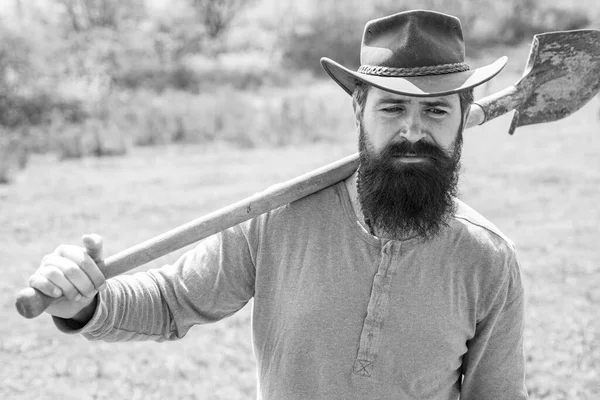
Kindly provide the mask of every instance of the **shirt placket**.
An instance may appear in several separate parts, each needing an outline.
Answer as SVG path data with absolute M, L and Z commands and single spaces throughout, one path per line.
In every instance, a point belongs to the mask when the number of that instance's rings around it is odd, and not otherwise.
M 396 268 L 399 263 L 392 264 L 391 256 L 393 253 L 394 244 L 398 247 L 397 252 L 399 253 L 401 249 L 401 243 L 389 241 L 381 247 L 381 260 L 373 280 L 370 298 L 367 309 L 367 315 L 364 321 L 360 339 L 358 352 L 353 369 L 353 373 L 366 377 L 371 377 L 378 354 L 384 320 L 388 312 L 391 282 L 396 272 Z

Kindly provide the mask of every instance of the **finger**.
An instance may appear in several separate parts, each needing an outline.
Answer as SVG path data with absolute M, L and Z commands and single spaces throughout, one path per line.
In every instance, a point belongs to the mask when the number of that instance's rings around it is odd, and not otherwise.
M 96 263 L 88 254 L 84 254 L 83 261 L 79 265 L 86 274 L 91 281 L 93 285 L 95 290 L 99 291 L 104 289 L 105 283 L 105 278 L 102 272 L 99 267 Z
M 62 291 L 64 296 L 69 300 L 73 301 L 77 301 L 81 299 L 82 295 L 79 291 L 73 284 L 64 274 L 64 272 L 55 264 L 60 264 L 64 259 L 57 258 L 56 262 L 51 265 L 46 265 L 43 270 L 43 276 L 56 286 Z
M 36 289 L 46 295 L 50 297 L 57 298 L 61 297 L 63 294 L 62 290 L 42 275 L 36 273 L 30 277 L 29 282 L 29 286 Z
M 95 234 L 87 234 L 82 237 L 83 243 L 86 249 L 87 254 L 98 264 L 103 260 L 103 245 L 102 236 Z
M 62 245 L 57 248 L 54 254 L 72 262 L 74 264 L 66 263 L 61 263 L 60 265 L 68 279 L 79 289 L 84 296 L 88 297 L 95 294 L 95 290 L 100 290 L 104 284 L 105 280 L 104 276 L 96 263 L 90 257 L 82 247 L 67 245 Z M 86 275 L 87 279 L 83 279 L 83 276 L 80 276 L 78 271 L 73 270 L 74 266 Z M 88 281 L 91 283 L 91 293 Z
M 89 265 L 87 257 L 85 262 L 84 269 L 94 284 L 97 290 L 103 290 L 105 283 L 105 278 L 101 269 L 104 265 L 103 258 L 103 245 L 102 236 L 95 234 L 87 234 L 82 236 L 82 240 L 87 254 L 98 268 L 93 268 Z
M 94 284 L 85 271 L 81 267 L 86 257 L 88 258 L 87 263 L 95 267 L 95 265 L 91 259 L 83 252 L 83 249 L 73 246 L 69 246 L 62 249 L 63 256 L 52 254 L 45 257 L 45 262 L 47 265 L 54 266 L 60 269 L 62 273 L 81 295 L 89 298 L 96 294 L 96 290 Z

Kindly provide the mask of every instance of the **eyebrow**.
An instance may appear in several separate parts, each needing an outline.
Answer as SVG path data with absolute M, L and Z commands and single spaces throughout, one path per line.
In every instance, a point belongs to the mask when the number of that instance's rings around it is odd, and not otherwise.
M 417 100 L 419 103 L 429 107 L 446 107 L 452 109 L 453 107 L 451 103 L 445 100 L 441 99 L 437 99 L 433 100 Z M 397 104 L 402 105 L 406 104 L 411 103 L 411 100 L 395 98 L 391 97 L 383 97 L 378 99 L 376 103 L 377 105 L 386 104 Z

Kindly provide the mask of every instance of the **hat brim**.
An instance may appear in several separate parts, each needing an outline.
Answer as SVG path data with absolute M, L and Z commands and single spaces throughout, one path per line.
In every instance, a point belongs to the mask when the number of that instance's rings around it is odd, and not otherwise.
M 355 72 L 326 57 L 321 58 L 321 64 L 329 76 L 345 90 L 348 94 L 352 95 L 358 80 L 374 86 L 382 90 L 398 94 L 419 97 L 433 97 L 449 95 L 465 89 L 471 88 L 486 82 L 495 76 L 503 69 L 507 62 L 507 57 L 503 56 L 491 64 L 475 69 L 467 71 L 437 75 L 406 77 L 391 77 L 371 75 Z

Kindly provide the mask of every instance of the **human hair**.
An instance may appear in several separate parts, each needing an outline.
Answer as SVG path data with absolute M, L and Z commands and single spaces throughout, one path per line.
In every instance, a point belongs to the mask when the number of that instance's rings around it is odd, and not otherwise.
M 357 79 L 355 88 L 352 95 L 353 99 L 353 104 L 354 108 L 360 110 L 360 115 L 362 116 L 366 102 L 370 85 L 358 80 Z M 474 101 L 474 92 L 473 88 L 469 88 L 458 92 L 461 110 L 463 117 L 465 116 Z

